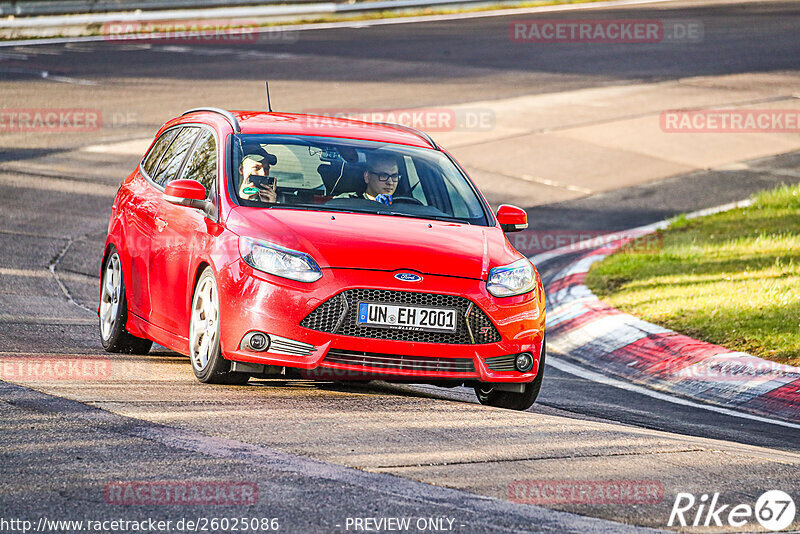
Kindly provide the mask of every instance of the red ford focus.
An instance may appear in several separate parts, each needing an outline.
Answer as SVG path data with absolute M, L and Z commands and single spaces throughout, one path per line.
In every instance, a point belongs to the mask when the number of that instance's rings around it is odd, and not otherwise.
M 122 184 L 114 201 L 103 260 L 99 312 L 102 343 L 109 352 L 146 353 L 154 342 L 189 356 L 196 378 L 205 383 L 245 384 L 250 377 L 300 377 L 327 380 L 382 380 L 473 387 L 482 404 L 525 410 L 535 401 L 541 386 L 545 352 L 545 294 L 536 268 L 510 245 L 504 234 L 528 227 L 524 210 L 502 205 L 496 215 L 457 162 L 424 133 L 402 126 L 279 113 L 236 112 L 204 108 L 190 111 L 164 125 L 137 168 Z

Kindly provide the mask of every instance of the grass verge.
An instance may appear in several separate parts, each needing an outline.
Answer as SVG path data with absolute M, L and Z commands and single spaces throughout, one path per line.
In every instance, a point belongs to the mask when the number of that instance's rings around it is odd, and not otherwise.
M 692 337 L 789 365 L 800 366 L 800 185 L 782 187 L 756 195 L 751 206 L 692 220 L 679 216 L 661 235 L 663 246 L 646 249 L 624 249 L 595 264 L 588 274 L 587 285 L 600 298 L 618 309 Z

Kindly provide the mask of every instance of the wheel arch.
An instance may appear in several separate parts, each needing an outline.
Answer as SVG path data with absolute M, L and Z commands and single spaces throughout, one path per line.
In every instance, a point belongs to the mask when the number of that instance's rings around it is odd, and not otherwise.
M 123 244 L 128 242 L 127 237 L 126 226 L 122 221 L 120 212 L 113 213 L 108 227 L 106 241 L 101 261 L 99 267 L 99 274 L 101 281 L 106 262 L 108 258 L 109 252 L 112 246 L 117 250 L 121 260 L 123 277 L 126 289 L 132 287 L 131 270 L 131 263 L 130 258 Z M 99 312 L 99 303 L 98 305 L 98 314 Z
M 131 311 L 128 293 L 133 285 L 130 276 L 130 271 L 131 263 L 129 257 L 126 256 L 124 248 L 121 248 L 109 234 L 107 239 L 100 266 L 100 277 L 98 305 L 97 310 L 98 318 L 100 315 L 100 302 L 102 298 L 102 285 L 105 268 L 106 263 L 109 257 L 112 247 L 116 250 L 120 260 L 120 267 L 122 272 L 123 290 L 124 288 L 125 314 L 126 320 L 122 327 L 125 334 L 136 338 L 140 338 L 140 341 L 149 340 L 151 339 L 136 321 L 135 316 Z M 147 350 L 141 349 L 146 353 L 149 348 L 148 346 Z
M 187 308 L 189 311 L 189 321 L 191 322 L 192 307 L 196 290 L 201 277 L 206 268 L 210 268 L 214 275 L 215 280 L 218 282 L 218 273 L 213 263 L 206 259 L 199 259 L 197 265 L 194 269 L 188 294 Z M 223 359 L 227 360 L 224 355 L 225 351 L 223 344 L 223 338 L 222 331 L 220 331 L 220 351 Z M 189 340 L 189 352 L 191 352 L 191 340 Z M 220 328 L 222 328 L 222 322 L 220 319 Z M 217 287 L 217 291 L 219 291 L 219 284 Z M 221 308 L 219 312 L 221 315 Z
M 190 279 L 189 291 L 187 292 L 188 300 L 186 303 L 187 309 L 191 310 L 193 300 L 195 291 L 200 278 L 205 269 L 210 267 L 216 276 L 216 270 L 210 261 L 204 259 L 200 259 L 193 271 L 193 275 Z

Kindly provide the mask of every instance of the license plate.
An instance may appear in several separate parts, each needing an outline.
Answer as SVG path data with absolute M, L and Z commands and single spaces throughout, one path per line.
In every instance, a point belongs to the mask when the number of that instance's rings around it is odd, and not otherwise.
M 358 324 L 363 326 L 418 331 L 441 332 L 456 332 L 457 310 L 450 308 L 434 308 L 360 302 L 358 306 Z

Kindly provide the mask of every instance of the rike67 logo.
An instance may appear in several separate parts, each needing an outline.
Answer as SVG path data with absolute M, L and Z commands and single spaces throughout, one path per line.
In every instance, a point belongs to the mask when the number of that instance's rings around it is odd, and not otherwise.
M 720 502 L 720 493 L 714 493 L 712 497 L 704 493 L 698 500 L 692 493 L 678 493 L 675 500 L 667 526 L 718 527 L 728 526 L 740 528 L 757 521 L 765 530 L 777 532 L 788 528 L 794 521 L 796 513 L 795 503 L 790 495 L 780 490 L 771 490 L 762 494 L 757 500 L 754 507 L 747 503 L 734 504 L 724 504 Z

